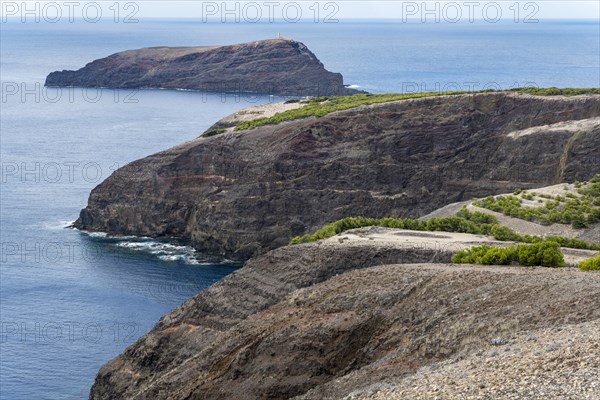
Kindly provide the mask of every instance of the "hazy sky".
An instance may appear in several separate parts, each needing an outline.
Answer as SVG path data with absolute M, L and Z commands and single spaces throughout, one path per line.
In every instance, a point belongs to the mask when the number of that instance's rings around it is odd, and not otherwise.
M 513 19 L 515 14 L 514 4 L 518 3 L 519 13 L 521 18 L 531 14 L 539 18 L 553 18 L 576 19 L 580 18 L 600 20 L 600 2 L 596 0 L 586 1 L 554 1 L 550 0 L 536 1 L 487 1 L 483 0 L 447 1 L 363 1 L 342 0 L 333 2 L 323 1 L 319 2 L 320 13 L 319 17 L 323 19 L 327 13 L 334 13 L 337 18 L 393 18 L 400 19 L 404 16 L 414 18 L 421 18 L 427 9 L 433 12 L 427 16 L 433 20 L 435 11 L 439 14 L 441 21 L 446 17 L 449 21 L 456 18 L 459 9 L 462 19 L 468 19 L 469 11 L 478 19 L 483 19 L 484 7 L 490 18 L 495 18 L 496 4 L 500 6 L 503 19 Z M 168 2 L 156 1 L 149 1 L 139 2 L 140 8 L 140 15 L 174 17 L 196 17 L 200 18 L 205 14 L 213 14 L 212 4 L 218 8 L 216 16 L 220 18 L 225 9 L 235 9 L 235 3 L 239 3 L 240 13 L 247 7 L 248 18 L 254 18 L 254 6 L 247 3 L 259 4 L 264 19 L 271 10 L 275 16 L 281 18 L 285 5 L 294 1 L 246 1 L 229 2 L 224 8 L 221 1 L 198 1 L 189 0 Z M 310 8 L 316 1 L 295 1 L 303 9 L 303 19 L 311 19 L 314 15 L 314 8 Z M 289 16 L 293 19 L 294 5 L 287 5 Z M 269 2 L 276 3 L 269 9 Z
M 302 20 L 323 19 L 329 17 L 339 19 L 376 19 L 380 18 L 399 19 L 424 19 L 428 22 L 435 22 L 436 18 L 442 22 L 452 22 L 500 18 L 505 20 L 524 19 L 594 19 L 600 21 L 600 4 L 599 0 L 581 1 L 555 1 L 551 0 L 531 1 L 488 1 L 484 0 L 444 1 L 362 1 L 345 0 L 317 2 L 313 0 L 305 1 L 270 0 L 244 1 L 202 1 L 190 0 L 180 1 L 139 0 L 118 2 L 121 16 L 129 14 L 140 17 L 189 18 L 213 18 L 235 20 L 234 12 L 238 14 L 239 19 L 268 21 L 271 16 L 276 19 L 295 18 L 300 14 Z M 114 12 L 115 1 L 89 1 L 58 0 L 54 1 L 29 1 L 25 7 L 31 10 L 36 8 L 40 14 L 54 16 L 57 9 L 66 17 L 69 7 L 73 7 L 75 17 L 81 17 L 81 10 L 88 3 L 100 4 L 104 15 Z M 1 0 L 0 15 L 18 17 L 24 12 L 23 1 Z M 88 11 L 92 13 L 94 7 L 90 7 Z M 75 4 L 70 6 L 66 3 Z

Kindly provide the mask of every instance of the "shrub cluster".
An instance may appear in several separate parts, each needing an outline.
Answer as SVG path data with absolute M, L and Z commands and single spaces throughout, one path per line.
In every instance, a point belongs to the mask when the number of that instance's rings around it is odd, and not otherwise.
M 485 234 L 489 229 L 482 228 L 482 225 L 490 225 L 498 222 L 494 216 L 479 212 L 469 212 L 466 208 L 460 211 L 460 216 L 453 217 L 433 218 L 426 220 L 409 219 L 387 218 L 350 217 L 344 218 L 331 223 L 318 230 L 314 233 L 295 237 L 291 240 L 290 245 L 307 242 L 311 242 L 334 236 L 347 230 L 371 226 L 375 226 L 398 229 L 404 229 L 420 231 L 434 231 L 457 232 L 477 234 Z M 478 221 L 490 221 L 484 224 Z
M 303 107 L 278 113 L 270 117 L 263 117 L 248 121 L 241 122 L 233 130 L 239 130 L 252 129 L 261 126 L 271 124 L 276 124 L 287 121 L 314 116 L 321 117 L 335 111 L 348 109 L 363 105 L 379 103 L 414 98 L 448 95 L 483 93 L 496 91 L 492 89 L 478 91 L 427 92 L 417 93 L 407 93 L 399 94 L 395 93 L 385 94 L 359 94 L 348 96 L 322 96 L 303 101 L 296 99 L 287 100 L 285 104 L 296 103 L 304 103 Z M 542 88 L 528 87 L 524 88 L 511 89 L 510 91 L 514 92 L 537 95 L 568 95 L 591 94 L 600 94 L 600 89 L 594 88 Z M 218 130 L 212 130 L 206 133 L 202 136 L 213 136 L 224 132 Z
M 536 95 L 544 95 L 548 96 L 557 95 L 564 95 L 568 96 L 571 95 L 594 94 L 600 94 L 600 88 L 558 88 L 554 87 L 546 88 L 528 87 L 523 88 L 518 88 L 510 89 L 510 91 L 521 93 Z
M 270 117 L 261 117 L 253 120 L 241 122 L 233 130 L 239 130 L 252 129 L 263 125 L 276 124 L 287 121 L 314 116 L 321 117 L 335 111 L 344 110 L 364 105 L 414 98 L 448 95 L 464 94 L 470 92 L 460 91 L 454 92 L 427 92 L 419 93 L 391 94 L 359 94 L 348 96 L 322 96 L 313 98 L 302 102 L 305 106 L 298 108 L 284 111 L 276 114 Z
M 600 254 L 597 255 L 597 256 L 587 259 L 579 263 L 578 267 L 582 270 L 593 271 L 599 271 L 600 269 Z
M 453 255 L 451 261 L 455 263 L 470 263 L 488 265 L 509 265 L 516 261 L 518 257 L 517 247 L 513 245 L 509 247 L 500 247 L 483 244 L 479 246 L 474 246 L 470 248 L 459 251 Z
M 600 174 L 597 174 L 591 181 L 577 185 L 578 196 L 573 193 L 568 193 L 564 196 L 554 196 L 532 193 L 526 193 L 520 190 L 511 195 L 491 196 L 475 201 L 473 205 L 502 213 L 508 216 L 525 220 L 538 222 L 542 224 L 550 224 L 555 223 L 570 224 L 575 228 L 585 228 L 592 224 L 600 222 Z M 536 196 L 547 200 L 545 204 L 537 207 L 523 207 L 523 199 L 534 200 Z
M 452 258 L 452 262 L 489 265 L 509 265 L 515 263 L 527 266 L 564 267 L 565 263 L 563 255 L 560 251 L 558 243 L 551 241 L 542 241 L 532 244 L 512 245 L 508 247 L 501 247 L 486 245 L 475 246 L 455 253 Z
M 398 229 L 404 229 L 420 231 L 438 231 L 477 234 L 492 236 L 497 240 L 530 243 L 537 243 L 550 240 L 564 247 L 594 250 L 600 250 L 600 245 L 589 243 L 579 239 L 574 239 L 558 236 L 548 236 L 544 237 L 531 235 L 520 235 L 509 228 L 498 224 L 495 216 L 479 212 L 471 212 L 464 208 L 458 212 L 457 216 L 437 218 L 426 220 L 387 218 L 347 217 L 328 224 L 314 233 L 295 237 L 290 241 L 290 245 L 315 241 L 331 237 L 348 230 L 370 226 L 375 226 Z
M 214 128 L 206 131 L 200 136 L 203 137 L 209 137 L 218 135 L 223 133 L 227 130 L 223 128 Z

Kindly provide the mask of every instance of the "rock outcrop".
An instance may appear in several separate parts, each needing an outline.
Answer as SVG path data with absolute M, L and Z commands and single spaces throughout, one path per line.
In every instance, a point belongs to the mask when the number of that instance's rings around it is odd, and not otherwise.
M 542 97 L 512 93 L 485 93 L 470 95 L 446 96 L 396 101 L 335 112 L 319 118 L 313 117 L 195 140 L 131 163 L 118 170 L 94 190 L 75 225 L 85 230 L 152 236 L 169 235 L 189 240 L 199 250 L 242 260 L 285 244 L 294 236 L 314 229 L 339 218 L 358 215 L 373 217 L 418 217 L 450 203 L 488 195 L 510 192 L 517 188 L 533 188 L 577 180 L 587 180 L 600 170 L 600 95 Z
M 197 90 L 211 92 L 247 92 L 295 96 L 341 95 L 358 93 L 358 91 L 344 87 L 342 74 L 329 72 L 311 51 L 302 43 L 286 39 L 274 39 L 227 46 L 185 47 L 156 47 L 125 51 L 92 62 L 77 71 L 62 70 L 50 73 L 45 81 L 47 86 L 65 86 L 123 88 L 164 88 Z
M 447 261 L 457 248 L 492 240 L 480 236 L 367 228 L 350 232 L 316 243 L 281 248 L 249 261 L 246 266 L 200 293 L 162 318 L 151 331 L 100 370 L 89 399 L 170 399 L 340 399 L 353 393 L 365 400 L 382 387 L 401 393 L 423 383 L 409 379 L 422 367 L 433 366 L 442 361 L 475 360 L 483 353 L 522 351 L 509 345 L 529 333 L 535 338 L 542 330 L 578 332 L 577 338 L 585 339 L 591 330 L 584 325 L 599 320 L 600 275 L 572 269 L 559 270 L 538 268 L 463 266 L 430 263 Z M 512 373 L 493 380 L 477 377 L 477 381 L 489 386 L 444 388 L 446 398 L 461 398 L 461 394 L 484 389 L 502 394 L 501 386 L 514 387 L 534 373 L 548 374 L 547 368 L 533 358 L 526 363 L 531 370 L 508 369 Z M 596 355 L 565 351 L 573 371 L 579 366 L 596 372 L 600 362 Z M 563 376 L 565 398 L 586 398 L 594 388 Z M 589 337 L 587 341 L 575 344 L 591 349 L 597 346 L 596 337 Z M 523 351 L 535 354 L 551 351 L 546 348 L 531 349 L 531 345 Z M 559 363 L 556 357 L 545 357 L 539 362 Z M 453 379 L 464 381 L 469 379 L 457 373 Z M 493 367 L 494 357 L 485 366 Z M 439 378 L 440 385 L 449 383 Z

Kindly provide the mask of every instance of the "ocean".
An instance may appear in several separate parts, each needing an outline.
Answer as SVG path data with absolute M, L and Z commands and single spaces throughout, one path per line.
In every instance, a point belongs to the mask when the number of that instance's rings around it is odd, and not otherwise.
M 225 24 L 188 20 L 141 20 L 136 24 L 108 23 L 25 23 L 9 19 L 1 24 L 1 67 L 0 152 L 1 162 L 0 201 L 1 231 L 0 276 L 0 399 L 86 399 L 97 369 L 150 329 L 162 315 L 202 289 L 240 267 L 227 261 L 204 258 L 179 241 L 91 234 L 67 228 L 86 204 L 89 192 L 119 166 L 196 137 L 218 119 L 246 106 L 284 100 L 266 95 L 234 94 L 226 95 L 174 90 L 43 89 L 44 76 L 55 70 L 76 69 L 90 61 L 124 49 L 163 45 L 174 46 L 228 44 L 276 37 L 277 33 L 304 42 L 331 71 L 343 73 L 346 83 L 373 93 L 498 88 L 523 86 L 600 87 L 600 33 L 598 21 L 552 21 L 535 24 L 500 23 L 450 24 L 406 24 L 389 21 L 342 21 L 335 24 L 293 23 Z

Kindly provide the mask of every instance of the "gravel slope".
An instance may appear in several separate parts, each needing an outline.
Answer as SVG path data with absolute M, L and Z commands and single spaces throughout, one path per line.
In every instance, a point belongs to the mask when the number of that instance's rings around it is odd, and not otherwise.
M 589 322 L 521 333 L 513 339 L 500 338 L 493 340 L 489 347 L 463 359 L 459 357 L 447 361 L 422 368 L 416 373 L 394 384 L 385 386 L 379 385 L 346 396 L 344 400 L 398 400 L 402 399 L 425 400 L 459 399 L 471 400 L 528 399 L 532 400 L 561 399 L 567 400 L 600 399 L 600 350 L 599 345 L 600 319 Z

